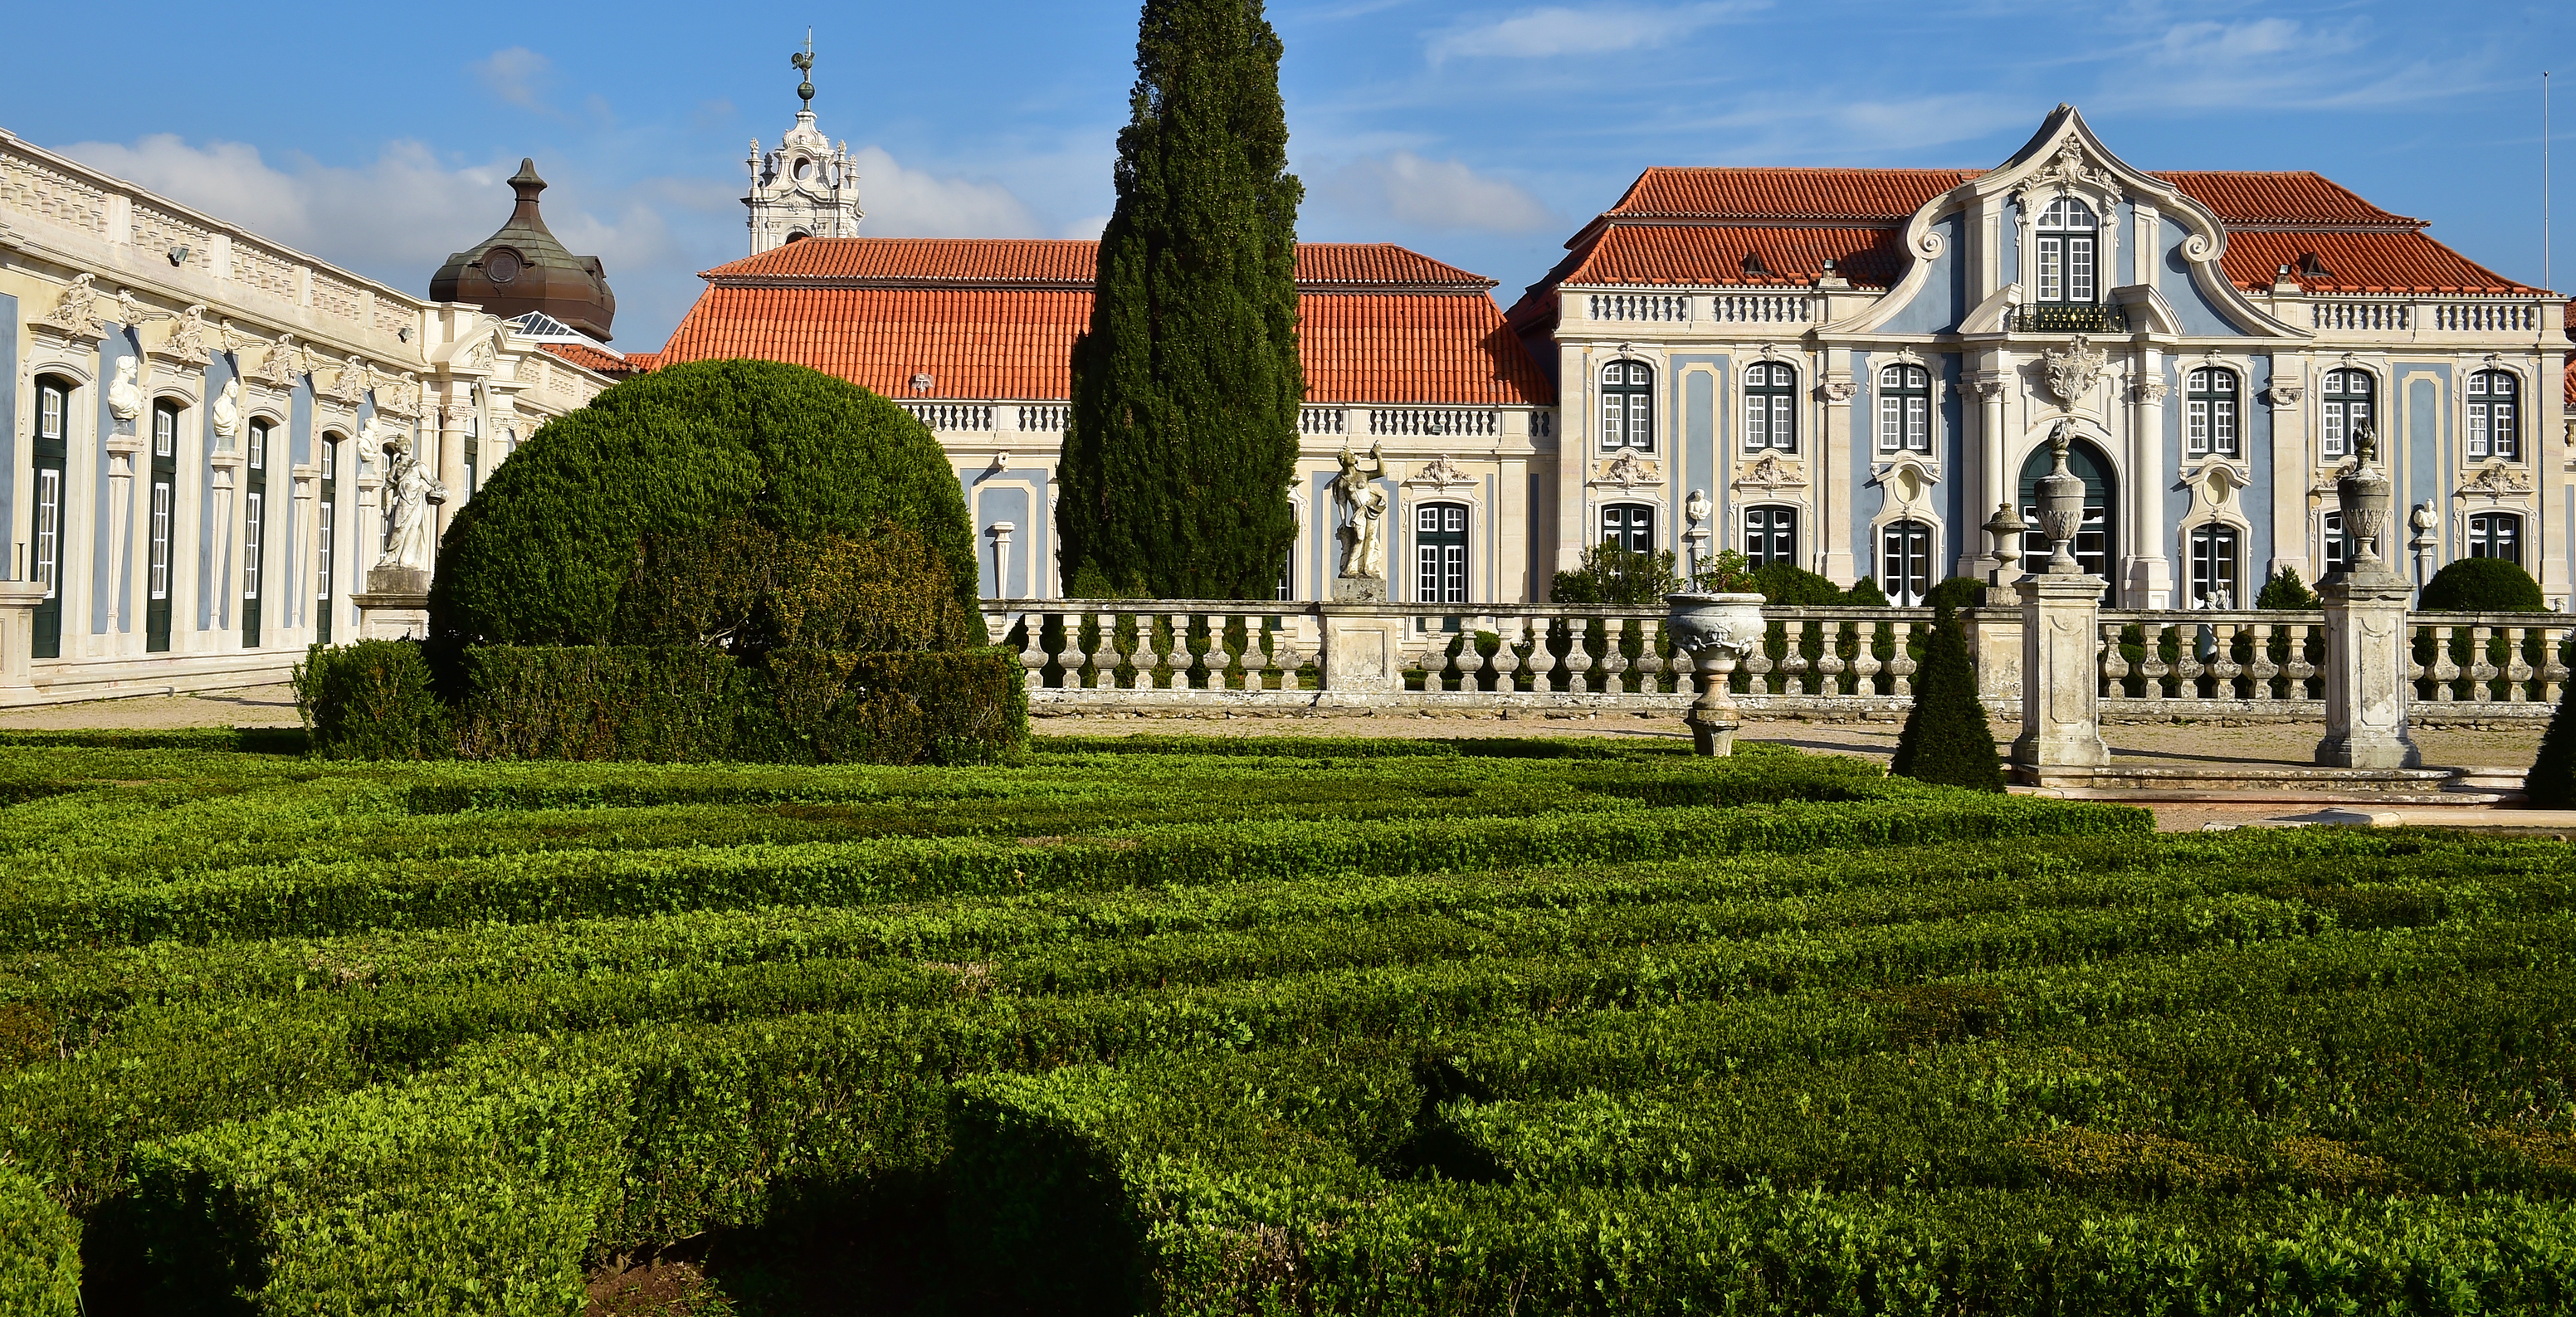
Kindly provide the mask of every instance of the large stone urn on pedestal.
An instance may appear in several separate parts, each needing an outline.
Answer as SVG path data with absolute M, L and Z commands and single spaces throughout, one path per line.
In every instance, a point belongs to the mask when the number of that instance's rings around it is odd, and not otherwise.
M 2107 766 L 2112 755 L 2099 733 L 2098 641 L 2100 599 L 2106 584 L 2102 577 L 2083 573 L 2069 548 L 2083 523 L 2084 482 L 2068 469 L 2069 427 L 2062 421 L 2048 441 L 2055 461 L 2052 472 L 2038 481 L 2041 529 L 2051 544 L 2051 556 L 2044 573 L 2024 577 L 2013 585 L 2022 606 L 2022 730 L 2013 747 L 2014 764 L 2029 769 Z
M 2367 427 L 2356 428 L 2355 458 L 2336 485 L 2343 529 L 2350 541 L 2346 569 L 2330 576 L 2318 586 L 2326 617 L 2326 732 L 2314 754 L 2322 766 L 2371 769 L 2420 767 L 2422 755 L 2410 736 L 2408 709 L 2413 691 L 2409 680 L 2407 611 L 2414 591 L 2410 581 L 2388 568 L 2383 555 L 2393 506 L 2390 482 L 2374 469 L 2375 437 Z
M 1731 756 L 1733 735 L 1742 721 L 1727 687 L 1732 674 L 1742 658 L 1763 641 L 1766 624 L 1761 610 L 1765 600 L 1760 593 L 1679 593 L 1667 595 L 1669 634 L 1677 649 L 1692 657 L 1701 688 L 1685 719 L 1694 733 L 1696 754 L 1715 757 Z

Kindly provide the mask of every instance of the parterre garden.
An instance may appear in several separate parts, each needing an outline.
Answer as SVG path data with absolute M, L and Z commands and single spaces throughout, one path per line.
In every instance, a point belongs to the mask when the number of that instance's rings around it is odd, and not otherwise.
M 707 1277 L 663 1311 L 1242 1313 L 2546 1313 L 2576 1305 L 2573 863 L 2557 839 L 2346 830 L 2153 836 L 2141 811 L 1919 786 L 1856 761 L 1772 751 L 1719 760 L 1600 743 L 1041 740 L 1017 765 L 978 768 L 326 762 L 233 748 L 227 738 L 19 737 L 0 749 L 0 1215 L 6 1312 L 71 1313 L 78 1265 L 90 1313 L 580 1313 L 586 1285 L 646 1257 L 688 1255 Z

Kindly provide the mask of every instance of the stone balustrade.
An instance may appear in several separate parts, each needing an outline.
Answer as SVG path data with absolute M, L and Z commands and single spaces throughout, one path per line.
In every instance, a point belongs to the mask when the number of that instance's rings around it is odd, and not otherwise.
M 984 604 L 989 633 L 1023 658 L 1034 713 L 1285 714 L 1343 707 L 1575 716 L 1618 711 L 1680 715 L 1695 694 L 1689 660 L 1674 653 L 1663 608 L 1559 605 L 1368 605 L 1368 613 L 1398 619 L 1390 670 L 1363 683 L 1336 680 L 1325 660 L 1325 623 L 1340 607 L 1310 602 L 999 600 Z M 2323 718 L 2327 628 L 2322 611 L 2102 611 L 2099 624 L 2100 713 L 2106 722 L 2193 720 L 2311 722 Z M 1908 707 L 1932 622 L 1931 609 L 1886 607 L 1770 608 L 1764 646 L 1744 660 L 1729 685 L 1744 713 L 1757 717 L 1900 719 Z M 2410 619 L 2416 721 L 2432 723 L 2546 718 L 2565 689 L 2576 644 L 2576 621 L 2553 614 L 2414 614 Z M 1980 687 L 1998 716 L 2010 716 L 2020 697 L 2017 671 Z M 2018 609 L 1980 609 L 1967 614 L 1972 624 L 2018 628 Z

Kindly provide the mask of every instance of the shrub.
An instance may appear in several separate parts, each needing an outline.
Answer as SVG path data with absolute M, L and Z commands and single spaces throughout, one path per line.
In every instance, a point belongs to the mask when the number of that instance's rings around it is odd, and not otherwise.
M 78 1308 L 80 1285 L 80 1230 L 68 1213 L 52 1200 L 38 1182 L 11 1166 L 0 1165 L 0 1312 L 16 1317 L 72 1317 Z
M 1863 577 L 1846 592 L 1845 603 L 1857 606 L 1884 607 L 1889 603 L 1888 597 L 1872 577 Z
M 1926 593 L 1926 605 L 1940 612 L 1982 607 L 1989 584 L 1972 577 L 1948 577 Z
M 1921 672 L 1916 679 L 1914 699 L 1891 764 L 1890 773 L 1926 782 L 2000 793 L 2004 788 L 2004 776 L 1984 707 L 1977 695 L 1975 675 L 1968 656 L 1963 629 L 1955 613 L 1945 608 L 1938 613 Z
M 2529 805 L 2534 808 L 2557 809 L 2576 808 L 2576 697 L 2562 696 L 2540 743 L 2535 758 L 2526 775 L 2524 790 Z
M 759 751 L 782 740 L 773 730 L 764 738 L 762 723 L 774 723 L 766 690 L 756 671 L 717 650 L 680 646 L 560 647 L 482 646 L 463 655 L 465 693 L 457 712 L 457 751 L 467 758 L 678 761 L 776 757 Z
M 1730 548 L 1720 551 L 1703 561 L 1691 579 L 1690 588 L 1698 593 L 1739 593 L 1755 590 L 1754 571 L 1749 560 L 1740 550 Z
M 979 613 L 961 602 L 952 564 L 916 531 L 882 520 L 861 537 L 830 534 L 796 540 L 748 518 L 732 518 L 706 531 L 647 535 L 619 597 L 612 632 L 619 644 L 712 645 L 741 656 L 795 648 L 869 652 L 954 649 L 985 642 Z
M 1027 699 L 1018 654 L 989 649 L 964 653 L 848 653 L 786 649 L 770 655 L 769 668 L 782 721 L 789 734 L 799 738 L 816 761 L 915 764 L 990 763 L 1024 749 L 1027 743 Z
M 420 645 L 410 641 L 371 640 L 340 647 L 312 646 L 304 662 L 294 667 L 291 679 L 312 754 L 320 757 L 375 760 L 447 758 L 454 753 L 448 715 L 433 686 L 431 670 Z
M 2321 601 L 2307 586 L 2294 567 L 2284 566 L 2265 582 L 2255 601 L 2255 608 L 2262 610 L 2315 610 L 2321 606 Z
M 1785 562 L 1776 561 L 1765 565 L 1754 573 L 1754 588 L 1762 593 L 1769 604 L 1792 607 L 1836 605 L 1844 602 L 1844 592 L 1828 578 Z
M 724 611 L 707 581 L 739 563 L 701 561 L 678 573 L 685 585 L 642 585 L 627 599 L 641 557 L 666 565 L 679 558 L 728 550 L 747 532 L 720 531 L 727 523 L 748 522 L 762 530 L 761 542 L 875 541 L 889 525 L 910 531 L 940 561 L 959 609 L 976 609 L 977 559 L 959 482 L 944 454 L 923 424 L 885 399 L 814 370 L 773 362 L 722 360 L 675 365 L 617 384 L 581 409 L 547 424 L 457 513 L 444 538 L 430 601 L 432 633 L 438 645 L 594 645 L 626 638 L 660 638 Z M 903 548 L 889 548 L 885 560 L 906 560 Z
M 1670 550 L 1651 552 L 1629 550 L 1607 541 L 1584 548 L 1577 568 L 1553 574 L 1550 599 L 1556 603 L 1591 605 L 1661 605 L 1666 594 L 1681 592 L 1683 584 L 1675 569 L 1675 556 Z
M 2470 557 L 2457 560 L 2440 570 L 2422 591 L 2420 607 L 2428 611 L 2489 612 L 2547 610 L 2537 582 L 2517 564 L 2502 558 Z

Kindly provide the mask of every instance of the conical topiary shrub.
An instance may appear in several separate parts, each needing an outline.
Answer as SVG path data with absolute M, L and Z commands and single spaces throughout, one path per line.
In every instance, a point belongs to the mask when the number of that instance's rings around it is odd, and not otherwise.
M 2576 712 L 2576 697 L 2562 697 L 2546 731 L 2526 777 L 2524 789 L 2529 807 L 2552 809 L 2576 808 Z
M 1890 767 L 1891 774 L 1930 783 L 2001 793 L 2006 783 L 1985 710 L 1977 696 L 1975 674 L 1968 655 L 1964 631 L 1954 611 L 1937 609 L 1934 628 L 1915 684 L 1914 701 Z

